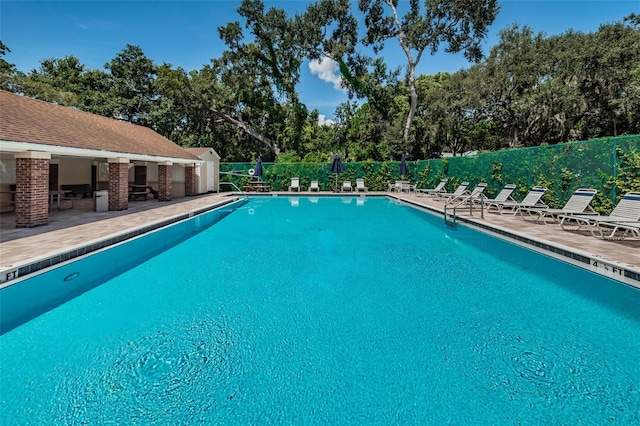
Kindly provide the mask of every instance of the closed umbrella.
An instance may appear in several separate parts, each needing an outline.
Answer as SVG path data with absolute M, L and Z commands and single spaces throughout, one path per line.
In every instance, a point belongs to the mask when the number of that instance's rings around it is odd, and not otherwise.
M 257 160 L 255 170 L 254 172 L 254 176 L 261 177 L 263 173 L 262 168 L 262 160 L 260 155 Z
M 334 173 L 336 174 L 336 178 L 335 191 L 337 191 L 338 174 L 344 172 L 344 168 L 341 162 L 339 155 L 335 154 L 333 161 L 330 168 L 330 172 Z
M 399 172 L 401 176 L 403 176 L 407 174 L 406 160 L 406 156 L 407 155 L 403 154 L 401 159 Z

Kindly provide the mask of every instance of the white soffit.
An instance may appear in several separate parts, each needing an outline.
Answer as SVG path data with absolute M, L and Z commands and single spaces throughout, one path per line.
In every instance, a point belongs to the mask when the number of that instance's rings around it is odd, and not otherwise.
M 191 159 L 168 157 L 163 157 L 150 155 L 116 152 L 68 147 L 22 142 L 6 141 L 2 140 L 0 143 L 0 152 L 13 152 L 36 151 L 47 152 L 53 155 L 92 158 L 126 158 L 132 161 L 169 162 L 183 164 L 201 163 L 204 161 L 197 159 Z

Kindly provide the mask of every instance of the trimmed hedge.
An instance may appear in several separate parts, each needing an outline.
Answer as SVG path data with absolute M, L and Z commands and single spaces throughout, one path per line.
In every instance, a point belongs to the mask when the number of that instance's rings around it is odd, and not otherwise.
M 350 180 L 354 186 L 356 178 L 364 178 L 369 191 L 386 191 L 389 183 L 398 180 L 409 180 L 420 188 L 433 188 L 442 178 L 449 177 L 449 189 L 454 188 L 462 181 L 469 181 L 472 187 L 481 182 L 487 182 L 488 186 L 485 192 L 489 197 L 495 196 L 506 183 L 516 183 L 515 199 L 521 199 L 535 184 L 549 188 L 544 199 L 551 207 L 562 207 L 576 188 L 585 187 L 597 189 L 598 193 L 593 203 L 597 210 L 603 213 L 610 211 L 621 196 L 630 191 L 640 191 L 640 135 L 627 136 L 483 153 L 473 156 L 411 161 L 407 161 L 407 176 L 399 176 L 399 161 L 379 162 L 368 161 L 343 163 L 345 172 L 337 176 L 329 172 L 330 163 L 263 163 L 263 179 L 275 191 L 287 191 L 292 177 L 299 177 L 301 188 L 305 190 L 312 180 L 318 180 L 321 191 L 332 191 L 336 186 L 340 188 L 344 180 Z M 221 182 L 232 182 L 239 188 L 243 188 L 250 179 L 248 172 L 256 163 L 221 163 Z M 221 185 L 221 190 L 232 190 L 231 185 Z

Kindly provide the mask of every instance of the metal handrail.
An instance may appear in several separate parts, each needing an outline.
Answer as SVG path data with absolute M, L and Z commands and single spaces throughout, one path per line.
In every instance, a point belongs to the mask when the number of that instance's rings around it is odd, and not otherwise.
M 455 228 L 456 224 L 456 207 L 453 208 L 452 222 L 448 221 L 447 205 L 445 203 L 444 210 L 444 217 L 445 225 L 451 226 Z
M 242 173 L 242 171 L 231 171 L 229 172 L 218 172 L 222 175 L 243 176 L 241 177 L 253 177 L 253 175 L 246 173 Z
M 457 219 L 457 208 L 464 204 L 465 202 L 469 202 L 469 215 L 473 216 L 474 207 L 474 203 L 471 196 L 469 196 L 460 202 L 453 206 L 453 212 L 452 217 L 451 226 L 455 227 Z M 482 219 L 484 219 L 484 195 L 481 193 L 476 197 L 480 199 L 480 214 Z M 449 215 L 447 211 L 447 204 L 445 204 L 444 209 L 444 216 L 445 224 L 449 225 L 451 223 L 448 219 Z
M 480 200 L 480 208 L 481 218 L 484 218 L 484 194 L 481 193 L 474 197 L 470 195 L 462 200 L 454 206 L 453 207 L 455 213 L 456 208 L 462 205 L 467 202 L 469 203 L 469 216 L 473 216 L 474 207 L 474 203 L 473 198 L 479 198 Z

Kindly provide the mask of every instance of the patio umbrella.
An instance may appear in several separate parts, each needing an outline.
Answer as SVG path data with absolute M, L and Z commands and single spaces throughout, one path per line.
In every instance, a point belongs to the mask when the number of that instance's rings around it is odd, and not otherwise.
M 259 156 L 256 162 L 256 168 L 255 166 L 254 176 L 259 177 L 261 177 L 263 173 L 262 168 L 262 161 L 261 156 Z
M 333 161 L 330 168 L 330 172 L 335 173 L 336 173 L 336 178 L 335 191 L 337 191 L 337 188 L 338 174 L 344 172 L 344 168 L 341 162 L 339 155 L 335 154 Z
M 399 171 L 400 175 L 403 176 L 407 174 L 406 159 L 406 158 L 405 154 L 403 154 L 401 159 Z

